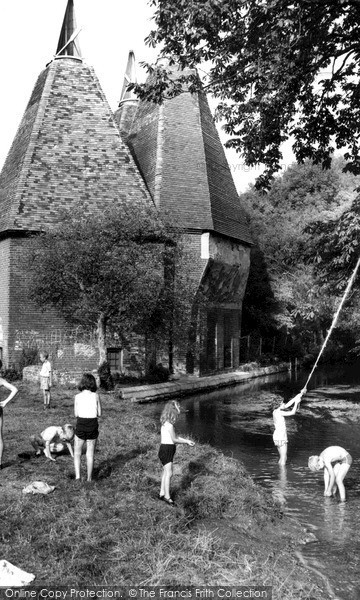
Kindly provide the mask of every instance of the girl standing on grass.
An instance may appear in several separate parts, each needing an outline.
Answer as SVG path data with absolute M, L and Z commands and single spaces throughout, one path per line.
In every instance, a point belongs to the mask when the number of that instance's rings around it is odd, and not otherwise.
M 75 479 L 80 481 L 80 468 L 81 456 L 84 443 L 86 440 L 87 481 L 92 481 L 92 474 L 93 470 L 95 449 L 98 436 L 98 419 L 101 415 L 101 407 L 99 394 L 97 392 L 97 386 L 95 378 L 91 373 L 85 373 L 80 382 L 78 388 L 80 393 L 75 396 L 74 409 L 74 414 L 77 419 L 75 431 L 74 448 L 74 457 Z
M 2 462 L 2 458 L 4 449 L 3 432 L 3 409 L 7 404 L 7 403 L 11 401 L 18 392 L 18 389 L 13 385 L 5 380 L 4 378 L 0 377 L 0 386 L 7 388 L 10 392 L 7 398 L 0 403 L 0 469 L 4 468 L 3 467 Z M 2 368 L 2 362 L 0 359 L 0 372 Z
M 161 442 L 158 455 L 163 467 L 163 471 L 160 490 L 159 499 L 164 501 L 169 505 L 174 506 L 175 504 L 170 495 L 170 483 L 173 471 L 172 468 L 173 458 L 176 451 L 176 444 L 187 444 L 190 446 L 195 446 L 194 441 L 176 436 L 174 425 L 180 413 L 180 404 L 176 401 L 170 401 L 165 406 L 160 417 L 161 429 Z

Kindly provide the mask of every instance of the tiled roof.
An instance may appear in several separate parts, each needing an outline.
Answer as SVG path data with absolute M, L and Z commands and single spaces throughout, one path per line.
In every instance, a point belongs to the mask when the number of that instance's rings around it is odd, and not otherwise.
M 205 94 L 191 94 L 185 91 L 177 97 L 158 105 L 141 101 L 138 106 L 128 140 L 139 167 L 156 204 L 170 213 L 175 221 L 186 229 L 190 230 L 213 231 L 225 236 L 251 244 L 252 242 L 245 217 L 216 127 Z
M 79 202 L 88 204 L 89 211 L 101 211 L 104 207 L 125 202 L 136 204 L 146 202 L 152 202 L 149 194 L 128 149 L 122 141 L 111 111 L 92 68 L 75 59 L 65 57 L 54 61 L 40 74 L 0 176 L 0 231 L 13 230 L 37 230 L 57 220 L 60 210 Z

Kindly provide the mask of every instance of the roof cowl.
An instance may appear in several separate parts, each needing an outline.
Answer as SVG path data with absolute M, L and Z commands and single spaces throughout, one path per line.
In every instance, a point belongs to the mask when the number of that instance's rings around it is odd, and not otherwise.
M 136 65 L 134 52 L 131 49 L 129 52 L 127 64 L 124 79 L 123 85 L 119 102 L 119 108 L 125 103 L 131 102 L 132 103 L 138 102 L 138 99 L 133 90 L 128 90 L 127 88 L 130 83 L 137 83 L 136 69 Z
M 77 27 L 73 0 L 68 0 L 68 2 L 64 17 L 57 48 L 54 60 L 68 58 L 82 61 L 81 51 L 78 38 L 81 28 Z

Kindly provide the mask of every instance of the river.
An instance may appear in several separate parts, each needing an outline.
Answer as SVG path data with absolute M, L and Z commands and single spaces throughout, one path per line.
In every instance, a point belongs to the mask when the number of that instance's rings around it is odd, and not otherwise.
M 298 393 L 306 381 L 307 373 L 300 373 L 295 376 L 287 373 L 253 380 L 234 387 L 194 396 L 181 400 L 182 411 L 176 426 L 179 433 L 188 435 L 200 442 L 205 442 L 242 461 L 254 480 L 271 491 L 289 516 L 294 517 L 313 533 L 315 539 L 301 549 L 300 559 L 323 576 L 325 585 L 330 596 L 343 600 L 360 600 L 360 542 L 359 538 L 360 522 L 360 369 L 338 369 L 318 370 L 314 375 L 297 415 L 286 419 L 289 439 L 287 465 L 281 468 L 277 463 L 278 455 L 272 441 L 272 417 L 269 408 L 270 394 L 277 393 L 286 400 Z M 353 463 L 345 480 L 347 500 L 344 504 L 335 499 L 323 497 L 323 472 L 313 473 L 307 468 L 308 456 L 318 454 L 329 445 L 344 446 L 353 457 Z M 163 404 L 156 404 L 150 409 L 157 419 L 162 409 Z

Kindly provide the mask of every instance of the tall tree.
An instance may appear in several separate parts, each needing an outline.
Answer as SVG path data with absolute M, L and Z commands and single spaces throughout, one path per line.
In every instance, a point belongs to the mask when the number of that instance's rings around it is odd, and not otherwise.
M 336 158 L 331 169 L 324 171 L 320 167 L 307 162 L 303 165 L 292 165 L 283 175 L 274 182 L 267 196 L 253 189 L 241 195 L 242 204 L 247 207 L 253 236 L 265 261 L 265 267 L 255 262 L 251 267 L 249 281 L 244 303 L 244 318 L 249 318 L 254 327 L 260 326 L 267 336 L 266 325 L 292 332 L 293 336 L 303 340 L 303 345 L 321 343 L 337 305 L 342 285 L 354 263 L 354 246 L 359 225 L 359 217 L 355 215 L 357 177 L 342 173 L 343 161 Z M 344 312 L 340 324 L 340 329 L 350 328 L 350 316 Z M 268 279 L 269 287 L 264 287 Z
M 138 331 L 144 332 L 170 328 L 175 309 L 172 277 L 164 276 L 164 267 L 179 259 L 181 253 L 179 236 L 176 230 L 152 209 L 135 210 L 125 206 L 120 209 L 109 210 L 99 215 L 89 214 L 82 208 L 64 212 L 60 222 L 55 226 L 34 238 L 30 259 L 31 285 L 31 298 L 44 309 L 49 306 L 55 307 L 68 323 L 80 324 L 91 330 L 97 330 L 100 364 L 106 361 L 105 337 L 107 328 L 117 332 L 122 340 L 131 332 Z M 184 299 L 184 291 L 177 294 L 178 302 Z
M 227 144 L 242 153 L 248 166 L 263 163 L 266 167 L 265 173 L 258 178 L 257 186 L 268 187 L 272 176 L 280 169 L 281 157 L 280 145 L 290 136 L 294 138 L 293 150 L 299 163 L 308 158 L 325 167 L 330 166 L 334 148 L 345 148 L 346 169 L 354 173 L 360 173 L 360 60 L 360 3 L 355 0 L 183 0 L 149 0 L 155 10 L 154 18 L 156 27 L 147 38 L 149 45 L 160 45 L 162 55 L 171 57 L 183 67 L 203 67 L 199 71 L 202 81 L 193 73 L 187 71 L 176 81 L 163 65 L 154 70 L 149 66 L 152 76 L 146 85 L 135 87 L 139 94 L 155 101 L 181 93 L 186 82 L 192 92 L 202 86 L 220 100 L 216 115 L 225 122 L 225 131 L 231 136 Z

